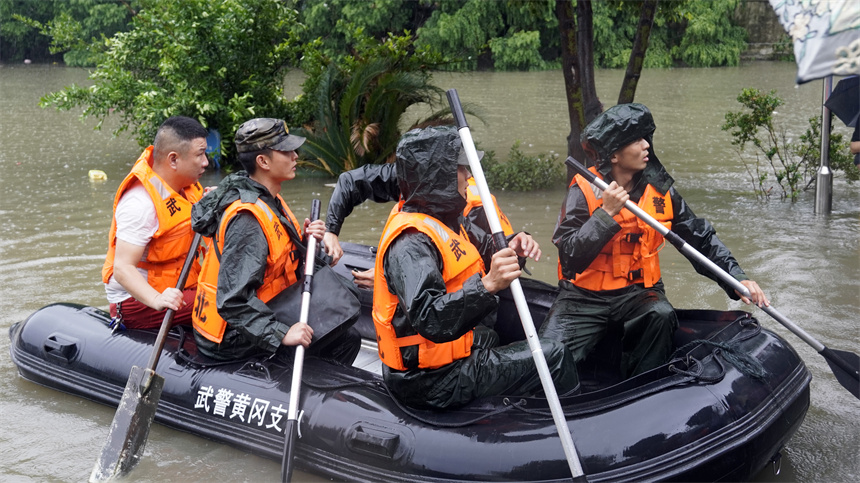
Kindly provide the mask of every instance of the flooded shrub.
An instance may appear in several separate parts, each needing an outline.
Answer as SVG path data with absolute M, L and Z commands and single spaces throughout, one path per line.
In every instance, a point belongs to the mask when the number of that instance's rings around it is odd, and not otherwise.
M 498 162 L 493 152 L 488 152 L 483 161 L 485 176 L 490 187 L 497 189 L 520 191 L 526 191 L 549 188 L 564 180 L 564 172 L 558 153 L 546 154 L 542 153 L 532 156 L 524 154 L 520 149 L 521 141 L 517 140 L 511 148 L 507 162 Z
M 795 201 L 800 193 L 814 185 L 820 160 L 821 145 L 820 118 L 816 116 L 809 118 L 809 125 L 804 133 L 798 136 L 788 131 L 786 127 L 775 124 L 774 113 L 783 102 L 773 89 L 768 94 L 753 88 L 744 88 L 737 99 L 747 110 L 727 113 L 721 130 L 730 132 L 733 144 L 737 147 L 739 155 L 750 177 L 756 194 L 759 198 L 768 199 L 775 190 L 780 194 L 780 198 Z M 831 132 L 829 153 L 832 169 L 843 171 L 848 181 L 852 182 L 860 178 L 860 174 L 848 155 L 848 145 L 841 134 Z

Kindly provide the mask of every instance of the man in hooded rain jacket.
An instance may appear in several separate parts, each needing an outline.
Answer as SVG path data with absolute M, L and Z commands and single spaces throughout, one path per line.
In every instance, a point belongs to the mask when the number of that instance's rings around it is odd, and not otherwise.
M 497 348 L 498 337 L 491 329 L 498 303 L 495 293 L 505 288 L 521 274 L 517 256 L 540 257 L 539 247 L 529 235 L 521 233 L 508 237 L 509 246 L 492 255 L 489 270 L 485 272 L 480 247 L 491 247 L 493 242 L 473 244 L 465 233 L 469 224 L 462 215 L 466 202 L 468 170 L 456 162 L 461 140 L 453 127 L 416 129 L 405 134 L 397 148 L 397 177 L 404 202 L 401 210 L 391 215 L 381 238 L 376 261 L 373 316 L 386 385 L 398 399 L 413 407 L 438 409 L 462 406 L 477 398 L 502 394 L 514 396 L 532 394 L 540 389 L 540 381 L 526 340 Z M 559 341 L 541 340 L 542 348 L 559 394 L 566 394 L 578 388 L 578 377 L 570 354 Z
M 757 284 L 748 279 L 727 247 L 719 240 L 711 223 L 696 216 L 673 186 L 674 181 L 654 154 L 652 139 L 655 127 L 650 111 L 642 104 L 625 104 L 612 107 L 593 120 L 581 134 L 582 145 L 598 166 L 590 170 L 609 184 L 603 193 L 578 174 L 572 179 L 552 240 L 559 252 L 560 294 L 551 308 L 540 331 L 541 336 L 564 341 L 578 362 L 586 358 L 611 325 L 618 325 L 622 334 L 621 376 L 627 378 L 662 365 L 671 354 L 673 333 L 678 326 L 677 316 L 666 297 L 660 273 L 658 252 L 665 245 L 661 234 L 640 220 L 622 205 L 629 199 L 750 289 L 753 303 L 768 305 L 768 301 Z M 692 261 L 697 272 L 716 280 L 735 301 L 740 296 L 704 267 Z M 751 300 L 741 297 L 747 305 Z
M 297 150 L 306 139 L 289 133 L 285 121 L 260 117 L 242 124 L 237 131 L 235 140 L 240 162 L 245 169 L 225 177 L 216 189 L 195 205 L 192 211 L 192 229 L 213 238 L 213 245 L 203 262 L 192 320 L 198 348 L 204 355 L 221 360 L 236 360 L 259 354 L 266 355 L 282 353 L 285 359 L 292 361 L 292 352 L 281 348 L 300 345 L 309 348 L 314 332 L 308 324 L 278 319 L 266 303 L 300 279 L 303 245 L 299 223 L 279 193 L 283 182 L 296 177 Z M 322 355 L 350 365 L 360 349 L 360 335 L 351 328 L 325 347 L 311 346 L 308 355 Z M 304 234 L 321 240 L 325 229 L 324 222 L 304 219 Z
M 382 203 L 402 200 L 397 176 L 396 163 L 387 163 L 379 165 L 366 165 L 340 174 L 329 202 L 326 217 L 326 232 L 324 239 L 327 250 L 331 250 L 335 264 L 343 254 L 338 238 L 345 220 L 352 212 L 354 208 L 369 199 L 378 203 Z M 488 240 L 486 234 L 491 233 L 482 202 L 473 178 L 470 177 L 466 206 L 463 213 L 471 225 L 469 238 L 474 242 L 478 240 Z M 373 289 L 374 269 L 364 271 L 353 271 L 354 283 L 361 288 Z M 506 236 L 513 234 L 513 229 L 506 215 L 499 208 L 494 196 L 493 198 L 503 231 Z M 458 156 L 458 164 L 469 165 L 464 150 L 460 149 Z M 479 160 L 484 156 L 484 151 L 477 151 Z

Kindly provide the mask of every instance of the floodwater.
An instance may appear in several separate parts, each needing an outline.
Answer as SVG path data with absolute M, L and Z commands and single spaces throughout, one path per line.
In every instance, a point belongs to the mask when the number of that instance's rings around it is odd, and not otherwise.
M 9 358 L 8 328 L 42 306 L 59 300 L 106 307 L 100 276 L 115 189 L 141 150 L 127 135 L 112 138 L 108 130 L 93 131 L 94 121 L 78 122 L 77 114 L 38 108 L 38 97 L 72 83 L 87 83 L 85 70 L 43 65 L 1 66 L 0 74 L 0 172 L 0 331 L 0 478 L 4 481 L 82 481 L 88 477 L 115 410 L 22 380 Z M 821 81 L 795 87 L 793 63 L 750 63 L 737 68 L 648 70 L 643 74 L 636 100 L 651 107 L 657 126 L 654 142 L 657 153 L 676 180 L 676 186 L 697 214 L 709 218 L 748 274 L 762 286 L 777 309 L 828 347 L 857 352 L 860 299 L 860 184 L 850 185 L 837 173 L 833 188 L 833 209 L 830 215 L 813 214 L 813 191 L 803 194 L 797 203 L 758 200 L 728 134 L 720 130 L 726 112 L 741 109 L 735 99 L 744 86 L 776 91 L 785 101 L 775 118 L 796 139 L 809 117 L 820 114 Z M 823 357 L 764 313 L 729 300 L 716 284 L 694 272 L 687 261 L 668 247 L 663 251 L 663 274 L 670 300 L 679 308 L 749 309 L 769 328 L 787 338 L 812 371 L 811 407 L 803 424 L 784 450 L 780 476 L 765 468 L 756 481 L 859 481 L 860 473 L 860 403 L 837 383 Z M 526 154 L 565 154 L 568 124 L 561 72 L 436 74 L 433 82 L 444 89 L 457 88 L 462 102 L 478 105 L 484 122 L 470 118 L 473 135 L 481 149 L 492 150 L 504 160 L 512 144 L 519 139 Z M 150 433 L 143 460 L 133 474 L 134 481 L 277 481 L 281 465 L 204 439 L 155 425 Z M 550 238 L 565 189 L 561 180 L 555 189 L 527 193 L 493 192 L 516 228 L 530 232 L 542 243 L 544 260 L 528 264 L 535 277 L 553 283 L 558 258 Z M 375 245 L 390 206 L 368 204 L 354 211 L 340 237 L 344 240 Z M 328 201 L 331 179 L 306 176 L 284 185 L 282 194 L 298 217 L 307 216 L 312 197 Z M 598 71 L 598 91 L 607 106 L 614 104 L 623 71 Z M 288 95 L 299 93 L 300 75 L 287 77 Z M 91 182 L 86 174 L 92 169 L 104 170 L 108 181 Z M 211 172 L 203 179 L 205 185 L 215 185 L 221 175 Z M 296 473 L 296 481 L 325 481 L 313 475 Z M 835 119 L 834 129 L 846 135 L 850 132 Z

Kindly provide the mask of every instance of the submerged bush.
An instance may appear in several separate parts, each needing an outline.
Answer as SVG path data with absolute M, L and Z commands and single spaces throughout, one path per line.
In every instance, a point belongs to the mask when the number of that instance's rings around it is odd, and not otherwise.
M 564 178 L 564 171 L 556 153 L 548 155 L 543 153 L 533 156 L 525 155 L 520 149 L 521 142 L 517 140 L 511 148 L 508 161 L 503 163 L 496 160 L 494 153 L 488 152 L 483 161 L 483 165 L 488 184 L 494 188 L 498 189 L 518 191 L 526 191 L 549 188 Z
M 809 117 L 809 125 L 805 132 L 799 136 L 799 141 L 793 141 L 795 135 L 789 133 L 787 127 L 775 124 L 774 112 L 783 102 L 773 89 L 768 94 L 753 88 L 744 88 L 737 99 L 746 110 L 727 113 L 721 129 L 730 133 L 739 155 L 750 177 L 755 193 L 759 198 L 768 199 L 775 190 L 781 198 L 796 201 L 800 193 L 814 185 L 821 156 L 820 116 Z M 842 171 L 850 183 L 860 178 L 860 174 L 848 155 L 848 145 L 841 134 L 831 133 L 829 143 L 830 167 L 835 171 Z

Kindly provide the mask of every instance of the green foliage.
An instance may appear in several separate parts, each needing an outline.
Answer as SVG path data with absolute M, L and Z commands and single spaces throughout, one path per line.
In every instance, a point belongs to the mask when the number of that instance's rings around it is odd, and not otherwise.
M 502 163 L 496 160 L 493 152 L 487 152 L 482 162 L 486 178 L 489 185 L 503 190 L 508 189 L 515 191 L 526 191 L 549 188 L 563 181 L 565 173 L 556 153 L 548 155 L 542 153 L 535 156 L 526 156 L 520 149 L 521 143 L 518 139 L 510 149 L 508 162 Z
M 773 111 L 783 103 L 774 90 L 766 94 L 755 88 L 745 88 L 737 99 L 747 110 L 727 113 L 722 130 L 731 132 L 732 144 L 737 146 L 738 152 L 750 177 L 757 196 L 768 200 L 774 188 L 779 186 L 781 199 L 796 200 L 801 191 L 809 188 L 815 180 L 820 157 L 820 117 L 810 117 L 808 129 L 799 138 L 799 142 L 792 142 L 785 128 L 774 125 Z M 848 147 L 841 134 L 831 134 L 830 149 L 831 169 L 844 171 L 849 182 L 857 180 L 860 175 L 847 153 Z M 744 154 L 748 145 L 753 147 L 752 159 Z M 776 186 L 770 181 L 771 175 L 776 182 Z
M 542 70 L 546 68 L 547 63 L 541 58 L 539 50 L 540 46 L 540 33 L 536 30 L 526 32 L 516 32 L 507 37 L 491 39 L 489 45 L 495 64 L 495 70 L 512 71 L 521 71 Z
M 529 70 L 558 68 L 560 60 L 559 32 L 554 0 L 272 0 L 284 5 L 301 5 L 299 23 L 289 26 L 296 45 L 310 44 L 334 61 L 351 56 L 362 35 L 383 42 L 390 32 L 416 32 L 416 45 L 447 54 L 449 60 L 435 68 L 449 70 L 495 69 L 500 70 Z M 160 5 L 167 0 L 0 0 L 0 58 L 5 60 L 44 59 L 52 52 L 63 52 L 66 65 L 93 65 L 106 50 L 105 39 L 120 31 L 128 30 L 130 17 L 143 7 Z M 743 29 L 732 25 L 733 13 L 740 0 L 676 0 L 659 2 L 644 65 L 647 69 L 682 64 L 697 66 L 735 65 L 746 45 Z M 606 0 L 593 3 L 595 66 L 607 68 L 623 68 L 628 62 L 641 6 L 639 1 Z M 209 11 L 215 16 L 221 7 L 217 6 Z M 221 2 L 209 0 L 214 6 Z
M 732 15 L 737 7 L 740 0 L 715 0 L 708 2 L 689 2 L 688 20 L 684 35 L 679 46 L 673 49 L 675 56 L 688 65 L 696 67 L 723 66 L 721 65 L 735 66 L 739 64 L 741 54 L 746 48 L 746 32 L 744 28 L 732 24 Z
M 172 115 L 184 115 L 196 118 L 205 126 L 218 129 L 222 135 L 222 153 L 227 157 L 232 149 L 233 134 L 240 123 L 254 117 L 287 117 L 289 110 L 282 96 L 283 71 L 298 52 L 291 33 L 297 14 L 278 0 L 141 0 L 142 8 L 134 18 L 132 31 L 118 33 L 107 41 L 108 54 L 90 75 L 93 85 L 88 87 L 73 85 L 42 98 L 41 105 L 62 110 L 83 107 L 82 118 L 96 117 L 100 128 L 105 118 L 112 113 L 120 116 L 120 123 L 114 134 L 130 129 L 141 146 L 150 145 L 159 124 Z
M 506 1 L 466 0 L 461 2 L 440 2 L 428 20 L 417 31 L 417 43 L 451 55 L 456 59 L 443 67 L 452 70 L 472 70 L 492 67 L 501 70 L 521 69 L 526 70 L 545 69 L 558 65 L 559 46 L 558 25 L 552 0 L 510 0 Z
M 329 58 L 338 59 L 348 55 L 354 43 L 359 40 L 354 36 L 357 31 L 364 35 L 383 41 L 390 32 L 401 32 L 412 27 L 410 22 L 416 11 L 420 10 L 425 2 L 404 0 L 378 0 L 371 2 L 364 0 L 306 0 L 302 5 L 300 22 L 305 26 L 300 36 L 301 43 L 318 42 L 314 47 Z
M 105 40 L 116 33 L 128 29 L 133 10 L 138 6 L 138 1 L 131 1 L 126 5 L 120 4 L 112 0 L 54 0 L 46 3 L 53 6 L 53 17 L 45 22 L 19 14 L 13 14 L 14 18 L 34 29 L 51 40 L 49 50 L 51 54 L 65 52 L 63 58 L 65 64 L 71 66 L 94 66 L 105 52 L 106 45 Z
M 594 52 L 595 66 L 606 68 L 625 68 L 628 64 L 640 15 L 640 2 L 607 1 L 593 3 Z M 644 62 L 644 68 L 672 67 L 674 61 L 670 54 L 670 44 L 678 40 L 671 36 L 678 31 L 673 23 L 669 29 L 665 2 L 659 2 Z
M 746 34 L 743 28 L 732 25 L 732 14 L 737 6 L 739 0 L 687 1 L 659 2 L 644 64 L 645 68 L 668 67 L 680 63 L 698 67 L 737 65 L 741 54 L 746 48 Z M 640 2 L 613 0 L 593 3 L 594 20 L 594 57 L 596 66 L 607 68 L 625 68 L 628 62 L 639 16 Z
M 328 59 L 321 50 L 307 49 L 305 69 L 309 76 L 303 87 L 306 95 L 299 103 L 311 103 L 314 122 L 303 131 L 308 139 L 302 150 L 303 165 L 333 175 L 367 164 L 379 164 L 392 160 L 401 133 L 400 129 L 406 110 L 412 105 L 425 103 L 433 106 L 442 104 L 443 90 L 430 84 L 431 76 L 428 69 L 442 58 L 438 54 L 421 49 L 414 49 L 408 32 L 401 36 L 390 35 L 384 42 L 378 42 L 357 32 L 357 52 L 339 62 Z M 441 118 L 445 111 L 432 114 L 428 122 Z
M 0 58 L 5 62 L 18 62 L 28 59 L 35 61 L 40 61 L 50 59 L 48 53 L 49 45 L 49 39 L 40 34 L 36 28 L 23 22 L 18 18 L 23 17 L 34 19 L 39 22 L 47 22 L 54 16 L 55 2 L 43 1 L 0 0 Z
M 466 0 L 460 8 L 454 8 L 454 2 L 434 11 L 425 24 L 417 30 L 418 42 L 436 49 L 441 52 L 447 52 L 461 60 L 445 67 L 454 70 L 473 70 L 478 68 L 478 58 L 486 50 L 489 40 L 503 34 L 504 24 L 502 13 L 504 2 L 490 2 L 479 0 Z

